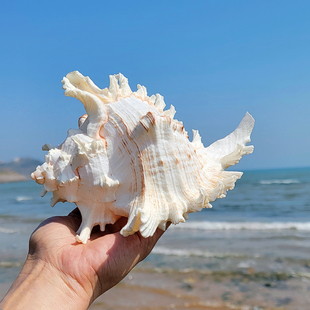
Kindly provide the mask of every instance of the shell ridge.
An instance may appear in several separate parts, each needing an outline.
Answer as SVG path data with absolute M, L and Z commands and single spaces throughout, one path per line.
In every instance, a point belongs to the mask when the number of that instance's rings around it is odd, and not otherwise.
M 162 177 L 161 181 L 156 183 L 156 176 L 147 177 L 145 178 L 146 182 L 151 181 L 153 184 L 146 183 L 146 188 L 152 188 L 156 189 L 152 193 L 152 198 L 156 192 L 157 193 L 166 192 L 166 197 L 157 196 L 157 200 L 150 204 L 155 206 L 150 210 L 148 215 L 146 216 L 147 204 L 143 204 L 142 209 L 145 217 L 140 217 L 145 230 L 148 231 L 147 225 L 150 225 L 150 231 L 152 231 L 151 227 L 153 227 L 154 222 L 148 219 L 156 218 L 156 214 L 161 214 L 161 219 L 163 218 L 167 220 L 169 219 L 175 224 L 185 221 L 183 214 L 189 211 L 185 204 L 181 202 L 185 199 L 188 203 L 192 203 L 196 200 L 189 198 L 188 193 L 193 191 L 189 188 L 183 188 L 187 183 L 184 181 L 185 177 L 175 177 L 172 172 L 174 170 L 169 161 L 164 159 L 172 157 L 167 151 L 169 147 L 161 147 L 163 157 L 157 157 L 157 151 L 147 150 L 153 154 L 153 156 L 150 160 L 150 162 L 166 162 L 167 166 L 165 172 L 160 174 Z M 156 117 L 156 125 L 154 140 L 154 146 L 156 141 L 164 141 L 171 146 L 175 142 L 172 135 L 171 123 L 163 117 Z M 172 184 L 174 195 L 171 197 L 172 190 L 164 190 L 163 187 L 166 184 Z M 197 190 L 197 201 L 201 204 L 202 197 L 201 196 L 201 191 Z M 182 172 L 186 171 L 186 166 L 178 171 Z M 174 182 L 182 179 L 184 180 L 177 184 Z M 151 168 L 145 168 L 144 171 L 149 171 Z M 158 219 L 156 228 L 159 224 L 160 220 Z M 183 161 L 182 164 L 186 164 L 188 163 Z M 159 136 L 164 133 L 164 137 Z M 156 196 L 152 199 L 155 200 Z M 178 150 L 178 145 L 176 147 Z
M 132 190 L 132 197 L 137 197 L 132 200 L 132 202 L 125 208 L 130 209 L 129 214 L 130 224 L 129 219 L 127 224 L 123 229 L 124 234 L 128 235 L 131 228 L 130 227 L 134 226 L 134 217 L 139 215 L 140 209 L 136 210 L 142 202 L 141 197 L 143 197 L 145 189 L 144 182 L 145 184 L 144 178 L 143 167 L 139 153 L 140 153 L 139 144 L 135 141 L 134 130 L 129 137 L 127 128 L 125 124 L 120 121 L 122 119 L 117 114 L 113 114 L 113 117 L 111 117 L 111 122 L 114 123 L 114 127 L 118 132 L 120 136 L 124 135 L 128 143 L 121 145 L 129 155 L 138 154 L 132 158 L 136 159 L 132 163 L 131 168 L 132 174 L 135 181 Z M 134 148 L 134 152 L 129 153 L 130 146 Z M 140 197 L 137 198 L 138 193 L 140 193 Z M 139 201 L 139 203 L 136 202 Z
M 159 222 L 156 216 L 150 216 L 149 214 L 148 220 L 144 222 L 142 220 L 139 228 L 141 235 L 145 238 L 147 238 L 153 235 L 155 232 L 158 226 Z
M 140 228 L 138 228 L 143 236 L 146 237 L 154 233 L 159 223 L 156 214 L 161 214 L 165 204 L 165 200 L 164 197 L 159 197 L 155 194 L 161 191 L 152 190 L 151 193 L 148 189 L 157 188 L 156 183 L 156 177 L 153 173 L 151 167 L 143 167 L 144 180 L 145 184 L 144 188 L 146 189 L 139 199 L 139 211 L 135 210 L 134 204 L 130 209 L 130 213 L 128 223 L 122 233 L 134 233 L 134 231 L 130 231 L 134 225 L 130 224 L 135 222 L 135 218 L 139 213 L 140 219 Z M 148 136 L 144 135 L 135 136 L 135 133 L 139 132 L 139 130 L 132 131 L 132 137 L 137 144 L 137 147 L 141 153 L 141 162 L 157 162 L 161 159 L 156 156 L 158 154 L 151 147 L 158 139 L 156 130 L 160 123 L 160 117 L 147 115 L 145 117 L 148 121 L 152 130 L 153 134 Z M 136 126 L 145 128 L 140 123 Z M 143 158 L 150 158 L 150 160 L 143 160 Z M 148 143 L 151 138 L 152 144 Z M 159 119 L 154 121 L 153 118 L 157 118 Z M 146 146 L 149 145 L 149 148 Z
M 137 231 L 139 230 L 141 221 L 141 219 L 140 218 L 142 209 L 136 206 L 137 203 L 133 203 L 132 210 L 129 214 L 128 220 L 125 226 L 122 228 L 120 233 L 124 236 L 127 236 L 133 234 Z
M 199 176 L 199 171 L 193 171 L 193 167 L 199 167 L 200 163 L 201 162 L 193 163 L 194 153 L 190 148 L 184 148 L 182 152 L 187 151 L 188 160 L 181 159 L 180 161 L 184 168 L 179 170 L 183 172 L 183 175 L 179 177 L 183 181 L 180 183 L 184 185 L 188 188 L 183 189 L 184 196 L 188 203 L 187 202 L 188 207 L 185 210 L 186 213 L 191 212 L 196 212 L 196 210 L 201 210 L 208 202 L 207 195 L 205 195 L 206 191 L 201 186 L 202 181 L 198 182 L 196 178 L 190 178 L 184 173 L 187 171 L 191 171 L 195 175 Z M 180 143 L 177 143 L 178 154 L 182 154 L 181 145 Z M 184 138 L 183 134 L 182 136 L 183 140 Z M 177 187 L 181 188 L 180 186 Z

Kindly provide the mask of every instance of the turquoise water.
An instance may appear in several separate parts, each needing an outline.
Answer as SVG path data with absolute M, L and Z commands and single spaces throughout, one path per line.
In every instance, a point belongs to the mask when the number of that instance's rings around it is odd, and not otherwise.
M 223 270 L 232 272 L 252 268 L 258 271 L 269 272 L 277 271 L 295 275 L 310 275 L 310 168 L 299 168 L 297 169 L 287 169 L 252 171 L 245 171 L 241 180 L 237 181 L 236 188 L 228 193 L 226 198 L 215 201 L 212 208 L 189 216 L 189 220 L 185 223 L 170 227 L 151 254 L 141 265 L 149 268 L 178 269 L 190 268 L 195 269 L 216 271 Z M 49 205 L 50 196 L 40 197 L 41 186 L 30 181 L 18 183 L 0 184 L 0 266 L 17 266 L 22 263 L 26 256 L 29 236 L 41 221 L 53 215 L 66 215 L 76 206 L 68 203 L 59 203 L 53 209 Z M 8 277 L 7 271 L 2 274 L 2 279 Z

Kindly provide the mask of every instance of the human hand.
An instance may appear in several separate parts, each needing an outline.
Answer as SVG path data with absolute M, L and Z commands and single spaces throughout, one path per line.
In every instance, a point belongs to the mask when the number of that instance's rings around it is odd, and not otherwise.
M 115 224 L 106 226 L 105 233 L 98 230 L 93 232 L 87 244 L 77 243 L 75 238 L 76 232 L 81 222 L 80 214 L 77 209 L 67 216 L 51 218 L 45 221 L 35 230 L 30 239 L 28 258 L 19 276 L 0 305 L 4 309 L 67 309 L 86 309 L 100 295 L 121 281 L 137 263 L 143 260 L 151 251 L 163 232 L 158 229 L 152 238 L 143 238 L 139 233 L 126 237 L 120 236 L 120 230 L 126 224 L 127 218 L 120 218 Z

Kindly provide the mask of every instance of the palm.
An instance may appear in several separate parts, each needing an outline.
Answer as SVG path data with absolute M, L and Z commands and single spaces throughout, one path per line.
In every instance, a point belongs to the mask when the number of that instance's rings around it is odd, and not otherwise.
M 81 287 L 85 292 L 91 292 L 92 300 L 119 282 L 136 264 L 147 256 L 163 232 L 158 230 L 153 237 L 146 239 L 137 234 L 126 237 L 121 236 L 119 232 L 126 222 L 126 218 L 121 218 L 118 222 L 113 225 L 108 225 L 105 232 L 98 231 L 93 233 L 90 240 L 87 244 L 76 243 L 75 236 L 81 221 L 77 212 L 73 212 L 69 216 L 52 218 L 42 223 L 31 237 L 29 254 L 32 259 L 42 261 L 56 269 L 68 283 L 70 285 Z

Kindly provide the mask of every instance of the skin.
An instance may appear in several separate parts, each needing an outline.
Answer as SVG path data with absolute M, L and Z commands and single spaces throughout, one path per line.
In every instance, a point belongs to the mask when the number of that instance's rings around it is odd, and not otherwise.
M 151 238 L 143 238 L 139 233 L 126 237 L 120 236 L 120 230 L 127 223 L 127 218 L 122 218 L 112 225 L 107 225 L 105 232 L 94 229 L 90 240 L 85 244 L 77 243 L 75 239 L 76 232 L 81 222 L 80 212 L 76 209 L 67 216 L 51 218 L 45 221 L 35 230 L 30 239 L 28 257 L 22 270 L 5 297 L 0 304 L 2 310 L 32 309 L 86 310 L 95 299 L 118 283 L 131 271 L 133 267 L 147 256 L 163 233 L 159 228 Z

